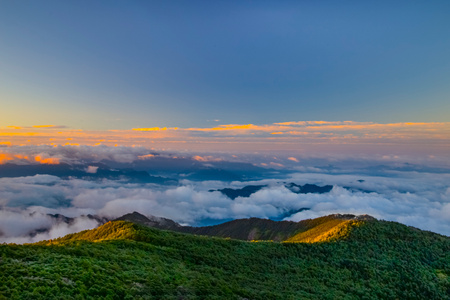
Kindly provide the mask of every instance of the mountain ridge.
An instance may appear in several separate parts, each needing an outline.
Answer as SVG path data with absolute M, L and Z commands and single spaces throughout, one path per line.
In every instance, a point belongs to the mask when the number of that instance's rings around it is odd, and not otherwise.
M 339 229 L 340 231 L 335 233 L 342 235 L 345 228 L 349 229 L 353 226 L 358 224 L 362 221 L 370 221 L 376 219 L 368 215 L 336 214 L 321 217 L 314 219 L 308 219 L 297 222 L 291 221 L 275 221 L 267 219 L 252 218 L 244 219 L 238 219 L 222 223 L 217 225 L 196 227 L 188 226 L 183 226 L 169 219 L 152 216 L 145 216 L 137 212 L 133 212 L 115 219 L 114 221 L 122 220 L 137 223 L 145 226 L 191 234 L 229 238 L 241 240 L 270 240 L 278 242 L 314 242 L 323 241 L 319 236 L 328 237 L 324 240 L 333 239 L 333 232 Z M 315 228 L 314 234 L 310 231 Z M 320 232 L 324 230 L 329 233 Z
M 183 233 L 160 229 L 122 220 L 110 221 L 94 229 L 68 235 L 62 238 L 25 245 L 0 244 L 0 299 L 69 299 L 75 295 L 81 299 L 262 299 L 450 299 L 450 238 L 439 234 L 420 230 L 396 222 L 380 221 L 368 216 L 333 215 L 307 220 L 313 231 L 321 226 L 332 229 L 334 224 L 359 223 L 343 235 L 317 242 L 253 242 Z M 142 218 L 138 213 L 130 215 L 148 222 L 166 222 L 159 218 Z
M 94 242 L 118 239 L 134 239 L 141 240 L 136 230 L 132 230 L 133 226 L 128 224 L 134 224 L 148 228 L 171 231 L 183 234 L 248 241 L 264 241 L 294 243 L 312 243 L 334 241 L 348 236 L 353 227 L 362 225 L 366 222 L 377 221 L 376 219 L 368 215 L 334 214 L 313 219 L 308 219 L 297 222 L 289 221 L 274 221 L 266 219 L 253 218 L 232 220 L 218 225 L 199 227 L 183 226 L 169 219 L 160 217 L 151 216 L 147 217 L 137 212 L 133 212 L 107 222 L 94 229 L 74 233 L 52 240 L 39 242 L 37 243 L 46 245 L 71 240 L 88 240 Z

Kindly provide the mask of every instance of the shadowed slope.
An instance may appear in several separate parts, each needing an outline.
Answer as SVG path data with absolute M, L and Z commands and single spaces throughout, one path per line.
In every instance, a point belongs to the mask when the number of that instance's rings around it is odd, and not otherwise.
M 182 227 L 177 231 L 200 235 L 213 236 L 225 238 L 230 238 L 242 240 L 267 240 L 282 241 L 297 232 L 303 230 L 305 230 L 304 225 L 296 222 L 286 221 L 274 221 L 266 219 L 251 218 L 249 219 L 240 219 L 227 222 L 219 225 L 199 227 Z
M 153 216 L 145 216 L 137 212 L 133 212 L 122 216 L 114 220 L 115 221 L 122 220 L 144 225 L 150 227 L 161 229 L 165 229 L 177 231 L 182 226 L 172 220 L 165 218 Z
M 145 226 L 193 234 L 245 240 L 259 240 L 282 242 L 280 241 L 297 242 L 317 242 L 324 241 L 343 236 L 345 231 L 351 229 L 345 225 L 356 223 L 352 221 L 367 221 L 374 220 L 374 218 L 366 215 L 362 216 L 358 216 L 347 214 L 336 214 L 313 219 L 302 220 L 298 222 L 288 221 L 275 221 L 267 219 L 252 218 L 246 219 L 239 219 L 212 226 L 196 227 L 182 226 L 171 220 L 152 216 L 148 217 L 142 215 L 136 212 L 125 215 L 115 220 L 125 220 L 140 224 Z

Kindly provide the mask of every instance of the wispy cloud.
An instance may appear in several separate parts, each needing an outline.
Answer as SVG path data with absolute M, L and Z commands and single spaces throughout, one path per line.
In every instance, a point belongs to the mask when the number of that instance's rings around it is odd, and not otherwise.
M 246 124 L 242 125 L 236 124 L 229 124 L 225 125 L 219 125 L 218 127 L 206 128 L 189 128 L 185 130 L 190 131 L 230 131 L 239 130 L 237 131 L 246 130 L 254 130 L 259 128 L 258 126 L 251 124 Z
M 153 127 L 151 128 L 134 128 L 131 130 L 138 131 L 162 131 L 167 130 L 167 127 L 159 128 L 161 127 Z
M 4 145 L 35 145 L 39 144 L 58 145 L 70 144 L 77 145 L 141 146 L 159 149 L 179 150 L 190 149 L 194 151 L 218 150 L 249 151 L 293 151 L 328 152 L 351 151 L 358 152 L 371 150 L 390 154 L 394 152 L 399 153 L 403 151 L 410 152 L 434 154 L 444 154 L 450 145 L 450 122 L 410 123 L 380 123 L 344 121 L 294 121 L 260 125 L 252 124 L 225 124 L 217 126 L 201 128 L 151 127 L 134 128 L 129 130 L 87 131 L 64 128 L 60 126 L 24 128 L 17 127 L 0 129 L 0 142 Z
M 223 159 L 214 156 L 208 155 L 210 156 L 204 156 L 196 155 L 191 158 L 197 161 L 203 162 L 216 161 L 222 161 Z
M 67 128 L 66 126 L 60 125 L 33 125 L 32 128 L 45 128 L 52 129 L 63 128 Z

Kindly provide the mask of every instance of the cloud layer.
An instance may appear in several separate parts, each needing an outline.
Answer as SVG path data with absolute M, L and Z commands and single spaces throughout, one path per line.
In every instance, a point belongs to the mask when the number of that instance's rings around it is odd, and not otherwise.
M 182 224 L 199 225 L 222 220 L 253 217 L 266 218 L 273 218 L 305 208 L 311 209 L 295 213 L 286 219 L 297 221 L 335 213 L 369 214 L 377 218 L 396 221 L 427 230 L 450 235 L 450 174 L 440 174 L 409 172 L 398 172 L 389 177 L 358 175 L 334 175 L 318 173 L 295 173 L 281 181 L 277 179 L 268 179 L 252 182 L 233 182 L 229 183 L 209 181 L 197 182 L 185 181 L 178 186 L 167 187 L 150 184 L 134 184 L 105 180 L 95 182 L 77 179 L 63 180 L 55 176 L 41 175 L 30 177 L 0 179 L 0 230 L 2 234 L 0 241 L 7 242 L 29 242 L 57 237 L 72 232 L 95 227 L 98 223 L 82 215 L 95 214 L 103 217 L 114 218 L 133 211 L 169 218 Z M 320 194 L 296 194 L 285 187 L 283 182 L 294 182 L 298 184 L 312 183 L 320 185 L 330 184 L 334 186 L 330 193 Z M 268 186 L 247 197 L 239 197 L 233 200 L 217 191 L 213 192 L 209 190 L 226 187 L 239 188 L 251 184 L 263 184 Z M 73 224 L 57 223 L 46 215 L 57 213 L 76 218 Z
M 135 211 L 145 214 L 169 218 L 183 224 L 204 225 L 231 219 L 254 217 L 278 219 L 283 216 L 290 220 L 298 220 L 337 213 L 370 214 L 377 218 L 396 221 L 423 229 L 450 235 L 450 166 L 448 157 L 396 155 L 349 155 L 335 154 L 326 156 L 285 153 L 272 153 L 254 154 L 234 152 L 184 153 L 159 152 L 143 147 L 109 147 L 104 145 L 92 146 L 25 145 L 21 146 L 7 146 L 0 148 L 0 171 L 9 174 L 10 169 L 27 167 L 34 176 L 17 175 L 0 178 L 0 242 L 29 242 L 46 239 L 97 226 L 97 221 L 84 217 L 89 214 L 109 218 L 114 218 Z M 291 182 L 299 184 L 333 185 L 331 192 L 323 194 L 297 194 L 286 188 L 285 184 Z M 264 185 L 265 187 L 247 197 L 238 197 L 233 200 L 216 190 L 226 188 L 240 189 L 248 185 Z M 168 178 L 176 178 L 168 182 L 132 180 L 145 173 L 159 172 Z M 213 174 L 225 174 L 239 174 L 248 181 L 214 181 L 210 179 Z M 47 214 L 60 214 L 75 219 L 70 224 L 62 223 Z M 307 126 L 356 126 L 352 123 L 327 124 L 306 123 Z M 209 180 L 199 181 L 199 177 L 188 177 L 196 172 Z M 121 170 L 129 170 L 122 176 L 109 176 Z M 51 170 L 61 170 L 71 175 L 62 175 Z M 218 127 L 228 130 L 232 127 Z M 130 174 L 136 177 L 125 177 Z
M 373 153 L 387 153 L 444 154 L 450 146 L 450 122 L 410 123 L 381 123 L 346 121 L 331 122 L 327 121 L 294 121 L 260 125 L 250 124 L 225 124 L 209 128 L 147 127 L 124 130 L 90 131 L 66 128 L 62 126 L 51 125 L 26 127 L 16 126 L 11 126 L 0 128 L 0 145 L 36 145 L 40 144 L 57 145 L 97 145 L 102 144 L 112 146 L 141 146 L 158 149 L 202 151 L 210 150 L 257 151 L 265 150 L 278 151 L 286 150 L 312 153 L 317 151 L 330 153 L 342 151 Z

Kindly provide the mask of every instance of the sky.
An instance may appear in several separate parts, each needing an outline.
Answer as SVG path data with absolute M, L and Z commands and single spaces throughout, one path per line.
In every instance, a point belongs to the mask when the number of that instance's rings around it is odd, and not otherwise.
M 450 117 L 450 58 L 450 21 L 447 13 L 450 8 L 448 1 L 375 1 L 125 1 L 3 1 L 0 5 L 0 126 L 19 126 L 52 125 L 87 130 L 128 130 L 133 128 L 170 127 L 211 127 L 228 124 L 254 124 L 259 125 L 293 121 L 347 121 L 385 123 L 410 122 L 448 122 Z
M 0 241 L 26 242 L 52 238 L 99 225 L 86 214 L 112 218 L 134 211 L 165 217 L 193 226 L 236 218 L 255 217 L 297 220 L 335 213 L 370 214 L 378 218 L 400 222 L 450 236 L 450 32 L 450 1 L 71 1 L 22 1 L 0 1 Z M 323 195 L 292 193 L 283 183 L 333 185 L 332 192 Z M 249 197 L 231 200 L 214 189 L 243 187 L 250 184 L 266 186 Z M 135 182 L 129 171 L 164 177 L 169 184 Z M 74 224 L 58 223 L 47 214 L 62 214 L 75 218 Z

